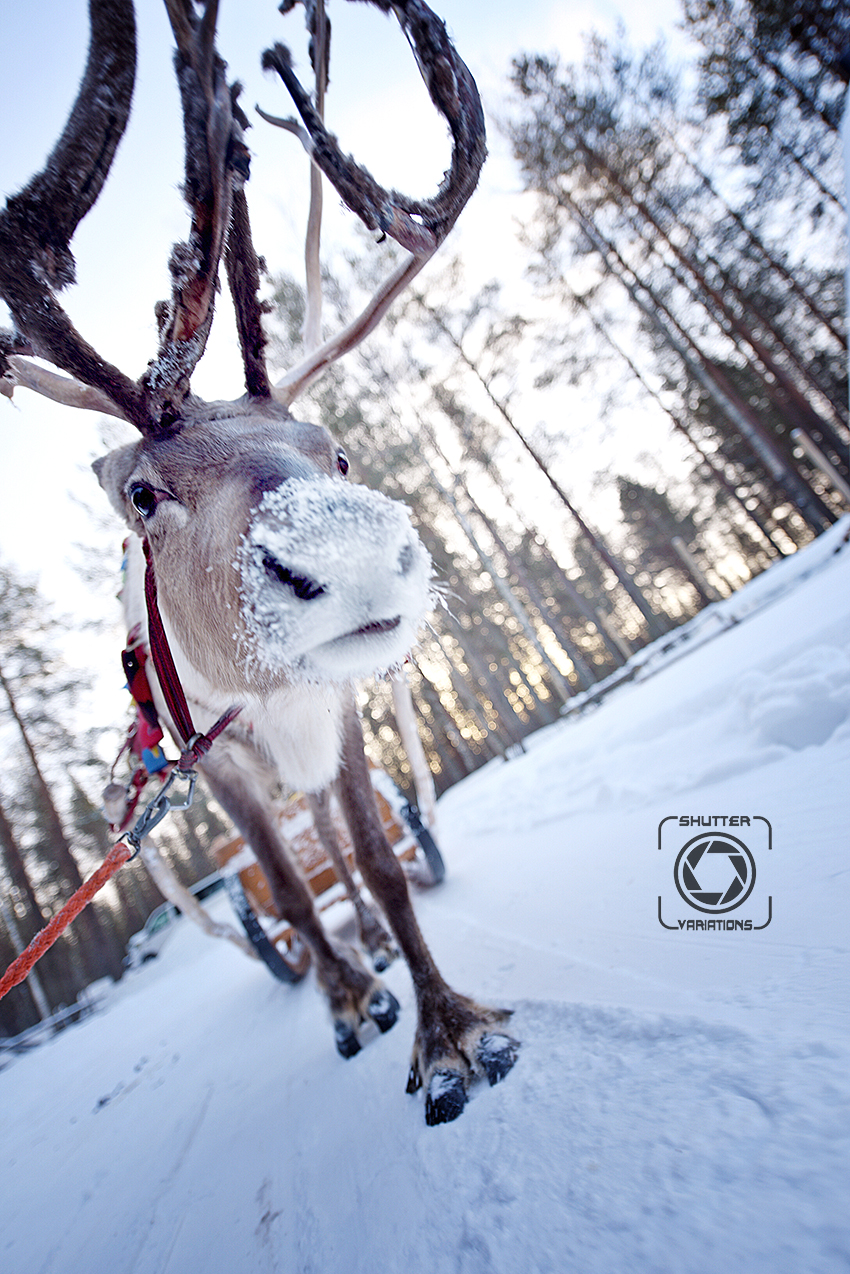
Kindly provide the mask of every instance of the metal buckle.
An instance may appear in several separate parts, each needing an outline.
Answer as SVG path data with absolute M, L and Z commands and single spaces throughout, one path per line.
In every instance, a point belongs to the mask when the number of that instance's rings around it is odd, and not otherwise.
M 166 816 L 172 810 L 183 810 L 189 808 L 192 804 L 197 776 L 195 770 L 183 771 L 174 768 L 156 796 L 145 808 L 131 831 L 125 834 L 125 839 L 135 848 L 131 857 L 135 857 L 141 847 L 141 842 Z M 189 785 L 185 800 L 180 804 L 169 799 L 169 790 L 177 777 L 188 779 Z

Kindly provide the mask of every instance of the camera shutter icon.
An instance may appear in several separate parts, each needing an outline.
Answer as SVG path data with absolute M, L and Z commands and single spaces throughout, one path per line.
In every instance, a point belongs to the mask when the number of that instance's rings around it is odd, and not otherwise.
M 701 912 L 714 915 L 721 915 L 740 907 L 752 893 L 756 877 L 756 865 L 752 854 L 746 845 L 736 837 L 723 833 L 708 836 L 703 834 L 687 842 L 678 854 L 674 867 L 674 879 L 679 894 L 688 905 Z

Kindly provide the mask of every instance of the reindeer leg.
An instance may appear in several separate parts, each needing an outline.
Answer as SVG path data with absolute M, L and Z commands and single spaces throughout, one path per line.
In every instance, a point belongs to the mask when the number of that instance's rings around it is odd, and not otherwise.
M 309 947 L 315 964 L 318 982 L 330 1005 L 338 1051 L 345 1057 L 354 1056 L 361 1048 L 356 1032 L 366 1019 L 371 1019 L 383 1033 L 395 1023 L 399 1004 L 380 981 L 366 970 L 353 950 L 339 951 L 329 941 L 314 907 L 311 892 L 270 815 L 267 803 L 242 771 L 216 762 L 208 757 L 201 765 L 214 795 L 233 820 L 252 849 L 265 873 L 277 907 Z
M 330 793 L 328 788 L 307 797 L 312 811 L 317 832 L 321 842 L 332 861 L 335 871 L 355 909 L 361 943 L 369 953 L 375 972 L 383 972 L 399 955 L 391 937 L 376 914 L 365 901 L 352 876 L 340 845 L 330 812 Z
M 491 1085 L 503 1079 L 516 1061 L 519 1045 L 515 1038 L 493 1028 L 510 1018 L 510 1011 L 485 1007 L 449 988 L 439 972 L 416 921 L 403 872 L 381 826 L 364 752 L 361 727 L 353 701 L 344 719 L 342 765 L 337 782 L 340 799 L 354 841 L 358 865 L 368 889 L 381 906 L 409 966 L 417 1001 L 418 1021 L 407 1091 L 411 1093 L 424 1086 L 426 1123 L 433 1125 L 458 1118 L 466 1102 L 469 1085 L 474 1077 L 486 1077 Z

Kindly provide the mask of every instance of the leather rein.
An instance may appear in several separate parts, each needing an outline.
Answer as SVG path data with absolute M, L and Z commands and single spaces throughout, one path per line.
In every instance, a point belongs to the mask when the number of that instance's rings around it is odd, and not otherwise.
M 178 770 L 185 773 L 193 769 L 196 763 L 209 751 L 218 735 L 230 724 L 241 711 L 241 705 L 228 708 L 206 733 L 196 731 L 181 682 L 178 675 L 158 606 L 156 580 L 149 544 L 145 538 L 142 543 L 146 562 L 144 588 L 148 619 L 148 637 L 151 657 L 163 694 L 168 712 L 183 742 L 180 758 L 176 764 Z

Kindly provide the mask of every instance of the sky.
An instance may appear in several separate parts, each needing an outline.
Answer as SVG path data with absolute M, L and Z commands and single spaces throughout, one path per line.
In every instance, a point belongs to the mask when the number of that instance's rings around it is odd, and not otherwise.
M 138 5 L 139 57 L 133 113 L 103 193 L 74 236 L 78 284 L 62 293 L 62 302 L 82 334 L 103 355 L 135 378 L 155 351 L 154 303 L 169 293 L 167 262 L 172 243 L 185 239 L 189 220 L 178 189 L 182 174 L 182 128 L 171 63 L 171 38 L 163 4 L 148 0 Z M 44 594 L 72 617 L 67 636 L 67 657 L 88 664 L 114 658 L 75 623 L 80 618 L 109 619 L 119 619 L 110 586 L 96 592 L 82 583 L 74 565 L 92 551 L 101 565 L 118 570 L 123 533 L 89 467 L 103 451 L 103 417 L 54 405 L 20 389 L 12 403 L 0 398 L 0 558 L 35 579 Z M 506 0 L 486 4 L 447 0 L 441 13 L 479 85 L 488 121 L 489 155 L 480 186 L 442 252 L 462 255 L 470 288 L 520 270 L 514 227 L 522 213 L 518 179 L 496 122 L 503 111 L 510 57 L 522 49 L 558 53 L 567 60 L 580 57 L 583 34 L 595 29 L 611 32 L 624 21 L 637 43 L 676 35 L 678 0 L 656 0 L 635 10 L 603 0 L 532 0 L 520 9 Z M 328 123 L 342 143 L 384 183 L 417 195 L 436 189 L 450 155 L 445 126 L 431 106 L 397 23 L 368 6 L 334 2 L 330 7 L 333 37 Z M 28 4 L 0 6 L 0 42 L 5 62 L 0 83 L 0 113 L 7 122 L 0 154 L 0 195 L 12 194 L 41 166 L 64 125 L 85 61 L 88 33 L 85 1 L 31 0 Z M 249 195 L 255 242 L 273 271 L 287 270 L 301 278 L 309 166 L 296 140 L 257 119 L 247 138 L 253 154 Z M 283 86 L 259 70 L 260 51 L 278 39 L 290 43 L 304 82 L 310 82 L 300 10 L 281 19 L 272 0 L 221 0 L 218 44 L 233 77 L 245 84 L 242 105 L 288 116 L 292 111 Z M 242 391 L 241 371 L 227 301 L 221 298 L 208 350 L 193 379 L 193 390 L 209 399 L 237 397 Z M 326 195 L 323 240 L 331 251 L 350 242 L 355 221 L 330 190 Z M 658 416 L 656 432 L 637 443 L 651 452 L 667 435 L 667 422 Z M 110 422 L 109 445 L 136 437 L 131 428 Z M 584 468 L 591 475 L 597 458 L 591 442 Z M 586 417 L 584 431 L 593 438 L 593 419 Z
M 397 1268 L 421 1274 L 846 1274 L 850 1239 L 850 1051 L 846 855 L 850 745 L 850 517 L 694 621 L 690 641 L 639 652 L 640 671 L 599 706 L 532 735 L 525 755 L 493 761 L 447 792 L 438 803 L 438 837 L 448 871 L 442 885 L 413 895 L 419 922 L 444 976 L 463 993 L 514 1010 L 510 1031 L 522 1041 L 517 1064 L 498 1087 L 476 1086 L 459 1120 L 431 1129 L 424 1124 L 422 1096 L 403 1092 L 415 1025 L 411 981 L 400 960 L 382 975 L 403 1007 L 397 1025 L 346 1062 L 334 1053 L 331 1024 L 311 974 L 298 986 L 283 985 L 232 945 L 179 920 L 157 960 L 126 976 L 97 1012 L 0 1069 L 0 1237 L 6 1269 L 22 1274 L 88 1270 L 113 1274 L 367 1274 Z M 677 893 L 675 862 L 697 832 L 683 817 L 739 820 L 723 828 L 746 846 L 756 871 L 751 895 L 719 924 Z M 350 907 L 326 915 L 336 934 L 351 939 Z M 224 894 L 210 900 L 216 919 L 234 921 Z
M 162 4 L 146 0 L 139 9 L 139 68 L 133 116 L 100 201 L 80 226 L 74 243 L 78 282 L 62 299 L 81 332 L 103 355 L 137 376 L 155 349 L 154 302 L 169 293 L 166 265 L 171 244 L 185 236 L 189 223 L 178 191 L 182 164 L 179 108 L 170 65 L 170 36 Z M 396 24 L 368 6 L 337 3 L 330 8 L 334 31 L 328 121 L 343 143 L 384 182 L 419 195 L 437 187 L 450 152 L 443 124 L 431 107 Z M 446 250 L 462 252 L 472 277 L 492 274 L 494 261 L 515 257 L 512 222 L 518 183 L 494 121 L 501 109 L 510 57 L 522 47 L 559 52 L 568 59 L 580 54 L 580 35 L 595 26 L 610 30 L 622 16 L 623 5 L 533 0 L 520 11 L 506 0 L 489 5 L 447 0 L 442 12 L 461 52 L 477 78 L 488 115 L 490 155 L 481 183 Z M 100 451 L 97 418 L 47 404 L 20 390 L 13 407 L 0 402 L 0 452 L 3 458 L 0 509 L 0 553 L 42 574 L 46 591 L 57 592 L 68 538 L 84 534 L 84 516 L 67 504 L 66 491 L 93 506 L 105 507 L 86 463 Z M 31 0 L 26 6 L 4 5 L 0 11 L 0 41 L 6 63 L 0 83 L 1 117 L 16 122 L 5 129 L 0 158 L 0 190 L 5 196 L 23 184 L 53 146 L 75 94 L 88 40 L 84 1 Z M 247 137 L 255 153 L 249 190 L 256 243 L 274 269 L 288 268 L 300 275 L 308 166 L 296 141 L 259 121 Z M 273 113 L 291 113 L 284 88 L 258 70 L 260 50 L 277 39 L 290 40 L 303 72 L 306 57 L 299 12 L 283 20 L 270 0 L 222 0 L 218 44 L 232 71 L 246 86 L 242 102 L 250 109 L 256 101 Z M 194 388 L 209 398 L 238 396 L 241 384 L 231 325 L 222 304 L 207 356 L 195 375 Z M 657 0 L 625 18 L 637 39 L 650 39 L 674 26 L 676 0 Z M 331 193 L 326 198 L 325 241 L 331 244 L 345 240 L 353 221 Z

